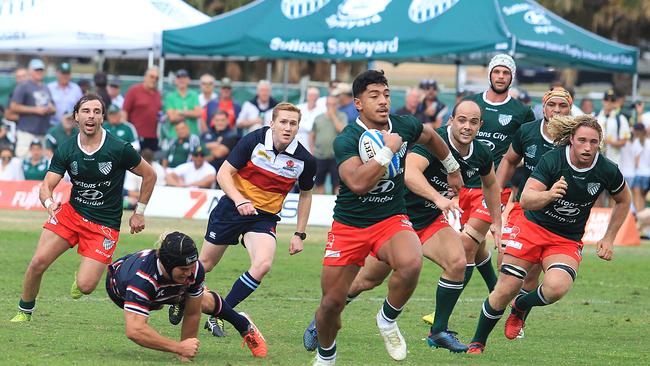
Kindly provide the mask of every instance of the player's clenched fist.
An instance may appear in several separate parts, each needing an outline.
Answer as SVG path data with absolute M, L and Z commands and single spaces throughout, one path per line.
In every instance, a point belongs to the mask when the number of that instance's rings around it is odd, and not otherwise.
M 553 184 L 553 185 L 549 191 L 550 199 L 552 201 L 561 198 L 566 194 L 566 190 L 568 186 L 566 181 L 562 175 L 559 180 Z
M 401 136 L 395 133 L 389 133 L 385 131 L 381 131 L 383 137 L 384 143 L 384 145 L 390 148 L 393 153 L 397 153 L 401 147 L 403 141 Z
M 181 340 L 177 354 L 182 358 L 193 358 L 197 353 L 199 348 L 200 342 L 197 338 L 188 338 L 182 341 Z

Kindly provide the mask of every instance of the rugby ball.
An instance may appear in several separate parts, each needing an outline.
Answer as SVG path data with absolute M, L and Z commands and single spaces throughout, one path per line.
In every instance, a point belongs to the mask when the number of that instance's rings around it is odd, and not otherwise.
M 364 132 L 360 137 L 358 147 L 360 157 L 363 163 L 366 163 L 376 155 L 384 146 L 383 136 L 379 130 L 371 129 Z M 389 179 L 394 177 L 399 173 L 400 165 L 399 155 L 395 154 L 392 159 L 390 164 L 387 167 L 386 172 L 383 177 L 385 179 Z

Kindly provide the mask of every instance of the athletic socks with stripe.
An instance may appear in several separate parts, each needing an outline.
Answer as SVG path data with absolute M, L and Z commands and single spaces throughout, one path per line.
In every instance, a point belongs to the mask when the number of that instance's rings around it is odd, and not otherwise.
M 234 283 L 230 291 L 225 300 L 232 308 L 235 308 L 238 304 L 244 300 L 256 290 L 259 286 L 261 282 L 252 277 L 248 271 L 240 276 Z

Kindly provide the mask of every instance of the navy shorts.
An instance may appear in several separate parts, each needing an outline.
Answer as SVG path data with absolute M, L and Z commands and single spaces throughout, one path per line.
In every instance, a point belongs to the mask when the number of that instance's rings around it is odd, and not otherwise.
M 270 213 L 262 212 L 257 215 L 244 216 L 240 215 L 231 199 L 224 195 L 219 201 L 216 207 L 211 211 L 204 239 L 208 242 L 217 245 L 238 245 L 241 236 L 248 232 L 263 233 L 276 237 L 276 228 L 279 217 Z

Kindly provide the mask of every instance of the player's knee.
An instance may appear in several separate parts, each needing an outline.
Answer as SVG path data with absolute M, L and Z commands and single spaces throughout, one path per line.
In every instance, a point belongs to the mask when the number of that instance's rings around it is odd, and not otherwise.
M 252 266 L 252 270 L 256 273 L 259 278 L 256 277 L 258 280 L 265 276 L 268 272 L 270 272 L 272 265 L 272 259 L 264 259 L 262 260 L 256 261 Z
M 321 302 L 320 307 L 324 314 L 328 317 L 334 314 L 340 314 L 343 310 L 345 306 L 345 297 L 339 298 L 335 298 L 331 296 L 324 296 Z
M 545 296 L 549 303 L 555 302 L 564 296 L 570 290 L 577 275 L 576 271 L 568 265 L 561 263 L 554 263 L 548 267 L 544 279 L 542 289 Z
M 395 272 L 399 273 L 403 277 L 407 279 L 412 279 L 417 282 L 422 266 L 422 256 L 417 256 L 405 261 L 401 262 L 397 268 L 395 268 Z
M 87 295 L 93 292 L 97 286 L 97 282 L 95 282 L 87 280 L 83 280 L 77 279 L 77 286 L 79 289 L 83 294 Z
M 454 258 L 452 258 L 448 266 L 448 268 L 444 268 L 452 275 L 454 275 L 458 276 L 463 277 L 466 269 L 467 263 L 467 261 L 465 257 L 461 255 L 458 256 Z
M 48 268 L 50 264 L 49 262 L 40 257 L 33 257 L 28 267 L 28 271 L 33 272 L 31 273 L 42 275 Z

